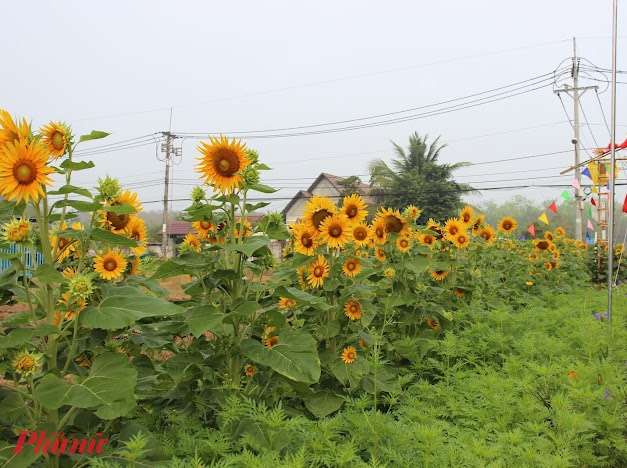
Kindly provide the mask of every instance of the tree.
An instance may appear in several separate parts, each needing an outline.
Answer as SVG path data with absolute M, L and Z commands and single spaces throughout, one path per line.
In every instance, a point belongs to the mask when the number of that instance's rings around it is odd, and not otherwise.
M 363 191 L 360 187 L 361 183 L 362 183 L 360 178 L 356 176 L 350 176 L 338 181 L 337 184 L 343 187 L 339 195 L 342 198 L 349 195 L 356 194 L 362 196 L 364 195 Z
M 453 179 L 452 173 L 456 170 L 469 164 L 464 162 L 452 164 L 443 164 L 438 162 L 439 154 L 447 145 L 439 145 L 439 137 L 431 144 L 427 143 L 428 135 L 421 137 L 416 132 L 409 137 L 409 145 L 406 152 L 400 145 L 393 142 L 395 152 L 399 156 L 391 161 L 392 169 L 382 158 L 370 162 L 369 169 L 371 177 L 370 182 L 374 189 L 374 195 L 378 196 L 380 203 L 391 207 L 400 209 L 411 204 L 418 206 L 423 212 L 420 218 L 420 222 L 426 222 L 429 218 L 433 218 L 437 221 L 444 221 L 448 218 L 456 215 L 461 203 L 461 194 L 475 190 L 467 184 L 458 184 Z

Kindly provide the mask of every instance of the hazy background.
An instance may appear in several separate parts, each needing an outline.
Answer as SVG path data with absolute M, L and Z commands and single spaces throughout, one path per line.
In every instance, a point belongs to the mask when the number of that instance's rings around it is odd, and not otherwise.
M 172 106 L 171 132 L 246 132 L 352 119 L 440 102 L 526 80 L 571 63 L 573 35 L 577 37 L 578 55 L 601 67 L 611 68 L 612 1 L 478 1 L 336 1 L 265 1 L 216 2 L 212 1 L 3 2 L 3 67 L 1 108 L 28 118 L 37 127 L 51 120 L 66 120 L 78 134 L 97 129 L 112 133 L 106 140 L 84 144 L 82 158 L 94 160 L 96 168 L 77 174 L 75 183 L 90 186 L 106 173 L 119 177 L 124 185 L 137 191 L 147 210 L 159 209 L 163 196 L 163 155 L 150 136 L 169 129 Z M 559 176 L 559 172 L 572 164 L 572 99 L 562 96 L 568 115 L 550 86 L 533 92 L 481 106 L 397 124 L 330 134 L 246 140 L 272 169 L 263 180 L 281 190 L 259 198 L 276 198 L 270 208 L 281 209 L 299 188 L 306 189 L 321 171 L 343 176 L 358 175 L 367 183 L 367 163 L 375 157 L 393 158 L 390 139 L 405 146 L 411 132 L 438 136 L 450 146 L 442 152 L 442 162 L 468 161 L 481 164 L 458 171 L 458 180 L 485 188 L 531 185 L 535 187 L 485 191 L 481 197 L 468 198 L 469 202 L 502 201 L 519 194 L 537 200 L 556 199 L 564 189 L 537 186 L 570 183 L 574 175 Z M 610 119 L 610 92 L 605 83 L 582 78 L 580 85 L 599 85 L 600 104 L 594 92 L 585 93 L 581 102 L 590 126 L 581 115 L 583 147 L 606 146 L 610 140 L 599 105 Z M 198 139 L 176 140 L 184 153 L 174 168 L 173 209 L 182 209 L 196 180 L 194 169 Z M 625 84 L 618 84 L 618 143 L 626 139 L 627 111 L 623 103 Z M 626 55 L 623 49 L 627 10 L 620 10 L 618 69 L 627 70 Z M 543 157 L 490 163 L 494 161 L 560 151 L 567 152 Z M 622 203 L 626 189 L 620 188 L 616 199 Z M 135 139 L 116 148 L 113 143 Z

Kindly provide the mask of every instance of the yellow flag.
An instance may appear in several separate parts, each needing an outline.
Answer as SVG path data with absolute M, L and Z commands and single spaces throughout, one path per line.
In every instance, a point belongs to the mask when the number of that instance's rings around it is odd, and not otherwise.
M 546 213 L 546 212 L 542 214 L 538 219 L 544 223 L 548 225 L 549 223 Z
M 596 186 L 592 186 L 591 190 L 592 190 L 593 193 L 598 194 L 598 190 Z

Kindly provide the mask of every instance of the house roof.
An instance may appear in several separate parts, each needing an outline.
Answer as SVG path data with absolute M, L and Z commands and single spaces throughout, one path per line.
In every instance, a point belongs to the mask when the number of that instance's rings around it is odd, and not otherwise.
M 168 233 L 170 236 L 185 235 L 189 233 L 193 233 L 192 223 L 184 221 L 171 221 L 168 225 Z M 247 222 L 248 220 L 254 227 L 265 215 L 251 215 L 246 218 Z M 156 235 L 161 237 L 162 233 L 162 229 L 160 229 Z
M 323 179 L 327 179 L 338 192 L 342 192 L 345 188 L 338 183 L 346 179 L 346 178 L 326 173 L 321 173 L 310 186 L 307 190 L 301 190 L 295 195 L 281 212 L 285 216 L 297 201 L 303 198 L 309 199 L 313 196 L 313 192 L 316 187 Z M 357 187 L 364 193 L 362 194 L 367 195 L 372 191 L 372 187 L 369 184 L 361 183 Z M 368 197 L 365 197 L 369 203 Z

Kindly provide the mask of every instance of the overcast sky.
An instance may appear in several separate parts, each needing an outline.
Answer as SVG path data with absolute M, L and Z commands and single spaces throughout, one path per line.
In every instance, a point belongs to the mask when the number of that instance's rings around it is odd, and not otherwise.
M 96 129 L 112 133 L 106 140 L 84 144 L 83 150 L 132 139 L 132 148 L 82 155 L 95 161 L 97 167 L 76 175 L 76 184 L 92 185 L 107 172 L 138 192 L 147 209 L 159 209 L 163 194 L 163 155 L 149 136 L 169 129 L 172 106 L 172 133 L 245 132 L 320 124 L 384 114 L 434 104 L 522 82 L 499 92 L 518 89 L 529 92 L 491 103 L 403 122 L 334 133 L 245 140 L 273 170 L 264 177 L 268 184 L 281 188 L 271 208 L 281 209 L 299 188 L 306 189 L 321 171 L 341 176 L 358 175 L 367 183 L 367 163 L 378 156 L 389 161 L 393 156 L 390 140 L 405 146 L 411 132 L 437 137 L 449 145 L 442 153 L 442 161 L 483 163 L 457 171 L 458 180 L 486 188 L 535 184 L 536 187 L 484 192 L 468 201 L 504 200 L 518 194 L 539 199 L 557 198 L 564 189 L 536 186 L 571 183 L 574 175 L 559 176 L 560 170 L 572 165 L 572 99 L 562 95 L 567 114 L 549 81 L 525 81 L 571 64 L 573 35 L 577 37 L 577 51 L 588 66 L 611 68 L 612 0 L 494 1 L 268 1 L 127 1 L 4 2 L 3 92 L 0 106 L 13 114 L 29 118 L 37 128 L 51 120 L 65 120 L 80 134 Z M 580 101 L 590 126 L 581 114 L 583 147 L 609 144 L 600 104 L 610 119 L 610 91 L 605 83 L 581 77 L 580 86 L 599 85 L 599 101 L 594 91 L 586 92 Z M 198 139 L 179 139 L 174 146 L 183 146 L 183 156 L 174 169 L 173 199 L 186 199 L 197 179 L 194 169 Z M 623 142 L 627 129 L 627 108 L 622 104 L 626 85 L 619 84 L 617 141 Z M 627 70 L 625 48 L 626 8 L 619 12 L 619 69 Z M 467 102 L 463 100 L 387 118 L 412 116 L 425 111 Z M 556 152 L 547 156 L 496 163 L 490 161 Z M 611 76 L 588 72 L 591 79 L 604 80 Z M 175 210 L 188 206 L 186 201 L 174 201 Z M 573 84 L 566 72 L 558 84 Z M 385 119 L 358 120 L 359 125 Z M 627 82 L 625 73 L 618 80 Z

